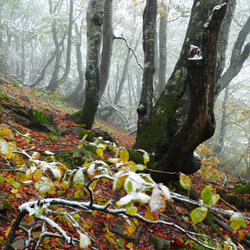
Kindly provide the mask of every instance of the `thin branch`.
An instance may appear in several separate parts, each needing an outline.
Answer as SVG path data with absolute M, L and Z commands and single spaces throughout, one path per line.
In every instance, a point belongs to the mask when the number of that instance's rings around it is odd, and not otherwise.
M 143 70 L 143 66 L 139 63 L 138 58 L 133 48 L 129 45 L 127 40 L 124 38 L 122 34 L 121 35 L 120 37 L 114 36 L 114 41 L 115 39 L 119 40 L 123 40 L 125 43 L 127 47 L 130 51 L 132 51 L 133 54 L 139 67 Z

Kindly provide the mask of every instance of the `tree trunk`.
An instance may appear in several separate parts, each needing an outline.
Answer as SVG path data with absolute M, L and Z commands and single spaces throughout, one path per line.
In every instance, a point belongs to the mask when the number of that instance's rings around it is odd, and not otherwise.
M 227 86 L 225 90 L 224 101 L 223 99 L 222 108 L 222 114 L 220 126 L 220 131 L 218 144 L 214 147 L 213 152 L 216 155 L 220 154 L 221 150 L 222 151 L 224 144 L 224 140 L 226 132 L 226 123 L 227 113 L 226 115 L 227 107 L 227 101 L 229 97 L 229 86 Z
M 74 102 L 77 106 L 82 107 L 85 96 L 84 89 L 84 76 L 82 59 L 81 46 L 81 33 L 78 29 L 77 25 L 75 23 L 75 31 L 77 35 L 78 38 L 76 44 L 76 50 L 77 68 L 79 78 L 77 87 L 69 94 L 64 98 L 64 101 L 70 101 Z
M 199 53 L 193 58 L 189 58 L 188 67 L 188 74 L 187 79 L 190 91 L 190 106 L 187 118 L 182 128 L 178 130 L 171 142 L 168 152 L 166 152 L 154 169 L 170 172 L 176 172 L 178 176 L 180 171 L 186 174 L 193 173 L 199 169 L 200 165 L 193 156 L 193 152 L 198 145 L 212 136 L 215 130 L 215 121 L 213 109 L 214 103 L 214 88 L 216 73 L 217 49 L 217 44 L 221 23 L 226 12 L 227 3 L 226 5 L 225 3 L 214 8 L 213 12 L 209 21 L 204 26 L 201 51 L 202 51 L 202 57 Z M 164 181 L 166 177 L 161 174 L 155 174 L 158 181 Z
M 167 12 L 167 7 L 164 5 L 163 7 L 165 15 L 161 15 L 160 19 L 159 30 L 159 62 L 158 81 L 158 85 L 157 83 L 155 94 L 156 100 L 158 99 L 164 88 L 166 83 L 166 77 L 167 57 L 167 16 L 169 12 L 168 10 Z
M 81 124 L 85 124 L 87 129 L 91 129 L 94 121 L 95 114 L 97 110 L 99 102 L 100 84 L 100 53 L 102 38 L 102 32 L 103 20 L 104 12 L 105 0 L 90 0 L 88 5 L 87 16 L 87 52 L 86 71 L 85 76 L 86 80 L 85 97 L 85 101 L 80 115 L 77 121 Z
M 187 75 L 188 53 L 191 44 L 200 45 L 201 41 L 203 25 L 208 19 L 214 6 L 218 3 L 218 0 L 201 1 L 195 0 L 192 9 L 190 20 L 180 55 L 174 70 L 167 83 L 160 97 L 157 101 L 152 111 L 152 114 L 146 128 L 137 135 L 136 143 L 133 148 L 142 148 L 151 154 L 154 154 L 154 160 L 159 160 L 167 150 L 173 137 L 178 130 L 184 123 L 187 111 L 181 113 L 180 111 L 183 105 L 188 109 L 188 102 L 181 102 L 185 93 L 187 90 Z
M 53 74 L 49 84 L 46 89 L 52 92 L 54 92 L 58 87 L 58 86 L 66 80 L 68 76 L 70 71 L 71 61 L 72 36 L 73 18 L 73 0 L 70 0 L 69 20 L 68 26 L 68 30 L 67 35 L 68 35 L 67 42 L 67 50 L 66 63 L 66 67 L 63 76 L 59 79 L 58 80 L 60 66 L 62 54 L 62 50 L 61 50 L 59 45 L 60 45 L 57 38 L 57 33 L 56 28 L 54 23 L 52 28 L 54 44 L 55 44 L 56 58 L 55 66 Z M 50 4 L 52 5 L 51 1 Z
M 157 0 L 147 0 L 143 15 L 143 40 L 144 62 L 144 66 L 142 84 L 141 96 L 138 108 L 137 110 L 138 114 L 138 134 L 140 135 L 141 131 L 146 127 L 148 120 L 151 114 L 151 110 L 153 105 L 153 77 L 155 69 L 154 62 L 154 55 L 156 26 L 157 6 Z
M 229 66 L 227 70 L 225 72 L 218 80 L 215 87 L 215 101 L 219 94 L 231 81 L 240 71 L 242 68 L 244 63 L 249 56 L 250 50 L 250 42 L 247 43 L 243 49 L 243 47 L 247 37 L 250 32 L 250 16 L 249 16 L 245 24 L 240 31 L 233 48 Z
M 113 33 L 113 15 L 112 4 L 112 0 L 106 0 L 105 5 L 104 13 L 103 28 L 103 43 L 102 48 L 106 49 L 102 49 L 101 62 L 101 70 L 100 99 L 102 98 L 108 82 L 111 64 L 112 50 L 114 36 Z

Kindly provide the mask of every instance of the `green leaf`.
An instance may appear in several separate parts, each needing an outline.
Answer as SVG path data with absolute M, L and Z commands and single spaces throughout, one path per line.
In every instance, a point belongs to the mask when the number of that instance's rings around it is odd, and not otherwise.
M 12 185 L 12 187 L 17 188 L 19 188 L 20 184 L 20 183 L 15 181 L 12 177 L 6 177 L 8 178 L 4 179 Z
M 126 211 L 128 214 L 133 216 L 137 213 L 138 209 L 139 208 L 135 207 L 133 202 L 130 202 L 130 203 L 126 205 Z
M 211 185 L 205 187 L 201 194 L 201 198 L 202 198 L 204 204 L 208 206 L 211 206 L 216 204 L 220 197 L 218 194 L 215 194 L 215 196 L 212 192 L 212 188 Z
M 189 177 L 187 175 L 180 173 L 179 181 L 181 186 L 185 189 L 188 189 L 188 191 L 191 187 L 191 181 Z
M 133 191 L 133 185 L 131 180 L 130 179 L 127 183 L 126 181 L 126 185 L 125 188 L 128 193 L 132 193 Z
M 199 207 L 197 208 L 192 211 L 190 216 L 193 223 L 196 224 L 204 220 L 207 214 L 208 209 L 205 207 Z
M 78 190 L 82 188 L 85 183 L 85 179 L 82 169 L 81 169 L 77 170 L 77 171 L 73 178 L 73 182 L 75 186 Z
M 138 164 L 136 165 L 139 171 L 144 171 L 147 167 L 146 166 L 141 164 Z
M 241 228 L 242 227 L 244 227 L 245 229 L 246 226 L 243 216 L 242 217 L 239 213 L 235 213 L 231 216 L 230 220 L 231 222 L 231 226 L 233 230 L 237 230 Z
M 129 154 L 127 150 L 125 149 L 123 149 L 122 151 L 121 149 L 120 156 L 121 161 L 126 162 L 129 160 Z

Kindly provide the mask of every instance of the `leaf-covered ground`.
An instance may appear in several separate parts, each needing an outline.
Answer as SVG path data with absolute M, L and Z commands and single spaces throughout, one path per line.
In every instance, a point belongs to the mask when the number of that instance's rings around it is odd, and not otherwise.
M 9 79 L 0 79 L 1 102 L 0 107 L 2 136 L 6 142 L 14 143 L 19 150 L 24 150 L 30 155 L 38 152 L 37 159 L 47 161 L 50 156 L 46 151 L 52 152 L 56 155 L 62 155 L 64 151 L 75 148 L 82 143 L 82 138 L 76 135 L 71 128 L 80 126 L 75 124 L 68 114 L 77 111 L 68 104 L 61 102 L 58 97 L 42 92 L 38 92 L 32 89 L 21 87 Z M 137 243 L 128 238 L 120 237 L 109 230 L 111 224 L 119 219 L 114 215 L 98 211 L 90 213 L 84 213 L 81 225 L 87 233 L 93 237 L 102 249 L 156 249 L 150 242 L 150 233 L 168 239 L 171 243 L 170 249 L 204 249 L 206 248 L 191 240 L 176 227 L 170 226 L 164 227 L 160 224 L 149 224 L 135 219 L 132 226 L 124 223 L 126 236 L 133 236 L 135 230 L 139 228 L 142 232 Z M 29 164 L 25 156 L 18 159 L 14 157 L 8 157 L 8 149 L 5 156 L 3 150 L 3 144 L 1 144 L 0 173 L 0 188 L 1 194 L 7 194 L 5 198 L 0 198 L 0 247 L 4 246 L 12 224 L 18 213 L 18 207 L 27 201 L 40 199 L 39 189 L 32 184 L 19 182 L 20 172 L 16 171 L 19 159 L 24 164 Z M 204 241 L 210 246 L 215 246 L 216 241 L 220 242 L 224 241 L 211 228 L 208 223 L 202 222 L 195 225 L 191 220 L 190 214 L 194 207 L 188 207 L 182 202 L 172 199 L 162 211 L 163 220 L 181 227 L 187 231 L 199 233 L 195 237 Z M 13 121 L 2 104 L 6 101 L 5 93 L 9 96 L 8 102 L 42 110 L 47 110 L 52 115 L 56 125 L 64 129 L 64 133 L 59 136 L 51 132 L 42 132 L 36 129 L 25 127 Z M 202 156 L 203 165 L 202 169 L 190 177 L 192 187 L 200 194 L 206 186 L 211 185 L 213 192 L 219 189 L 223 189 L 229 194 L 237 179 L 230 176 L 226 186 L 222 185 L 226 175 L 216 168 L 217 160 L 205 146 L 201 146 L 197 152 Z M 238 244 L 250 231 L 249 212 L 241 210 L 220 198 L 214 207 L 239 212 L 244 212 L 246 225 L 238 230 L 231 230 L 219 229 L 223 235 L 228 235 L 240 249 Z M 135 137 L 126 135 L 126 133 L 97 118 L 94 127 L 98 127 L 110 133 L 120 147 L 125 149 L 132 146 L 135 141 Z M 45 197 L 62 197 L 71 198 L 70 188 L 65 189 L 60 178 L 56 179 L 53 172 L 48 174 L 53 181 L 53 192 L 48 192 Z M 112 194 L 112 184 L 109 180 L 101 183 L 97 183 L 95 189 L 99 190 L 100 196 L 104 196 L 117 201 L 124 193 L 124 189 Z M 39 249 L 77 249 L 60 239 L 46 237 L 42 243 Z M 66 231 L 74 237 L 79 238 L 79 234 L 69 222 L 58 215 L 57 219 Z M 102 149 L 95 154 L 96 159 L 106 162 L 111 158 L 115 156 L 113 151 Z M 26 233 L 20 228 L 16 233 L 15 242 L 17 249 L 22 249 L 22 238 L 26 238 Z M 88 194 L 77 190 L 78 194 L 74 195 L 75 200 L 85 201 L 89 200 Z M 148 213 L 147 206 L 141 203 L 134 204 L 143 215 Z M 34 219 L 32 216 L 26 216 L 24 226 L 31 225 Z M 243 200 L 250 200 L 250 194 L 239 194 L 234 195 Z M 230 226 L 229 219 L 219 213 L 217 213 L 223 223 Z M 35 180 L 41 178 L 41 173 L 37 171 L 37 176 L 32 175 Z M 39 235 L 41 228 L 38 224 L 35 234 Z M 222 249 L 231 249 L 228 245 L 221 244 Z M 249 249 L 245 244 L 241 242 L 242 248 Z M 209 238 L 204 239 L 203 234 L 207 234 Z M 170 191 L 175 191 L 174 186 Z

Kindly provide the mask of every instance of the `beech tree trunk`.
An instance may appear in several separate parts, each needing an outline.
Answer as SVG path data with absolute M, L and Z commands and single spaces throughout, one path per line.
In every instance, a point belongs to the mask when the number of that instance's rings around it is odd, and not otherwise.
M 86 78 L 85 101 L 80 115 L 76 122 L 86 125 L 86 129 L 91 129 L 99 103 L 100 91 L 100 53 L 102 38 L 102 34 L 103 20 L 104 12 L 105 0 L 90 0 L 88 5 L 87 16 L 87 56 L 85 78 Z
M 106 88 L 108 82 L 111 64 L 112 53 L 113 41 L 114 37 L 113 32 L 113 15 L 112 4 L 112 0 L 106 0 L 105 3 L 104 15 L 103 26 L 103 43 L 102 47 L 106 49 L 102 49 L 101 62 L 101 75 L 100 96 L 100 100 L 103 95 Z
M 215 128 L 215 122 L 213 112 L 213 101 L 217 53 L 217 42 L 220 29 L 220 25 L 223 19 L 226 8 L 225 4 L 216 8 L 213 14 L 212 19 L 207 25 L 202 39 L 202 34 L 203 26 L 207 21 L 214 7 L 218 1 L 203 1 L 195 0 L 193 6 L 189 24 L 181 53 L 174 70 L 154 108 L 146 126 L 143 130 L 138 133 L 134 148 L 141 148 L 151 153 L 152 164 L 151 168 L 162 171 L 176 173 L 182 172 L 188 174 L 195 172 L 200 168 L 200 161 L 194 157 L 193 152 L 198 145 L 212 136 Z M 188 60 L 188 56 L 190 45 L 197 45 L 201 47 L 202 43 L 203 60 Z M 157 181 L 166 181 L 167 177 L 172 179 L 173 175 L 167 176 L 161 173 L 154 176 Z
M 166 15 L 161 15 L 160 19 L 159 30 L 159 62 L 158 81 L 158 85 L 157 83 L 155 94 L 156 100 L 158 99 L 164 88 L 166 83 L 166 77 L 167 57 L 167 17 L 169 13 L 169 12 L 166 5 L 165 6 L 163 0 L 162 3 L 162 7 L 164 10 L 164 14 Z
M 148 119 L 150 117 L 153 104 L 153 76 L 155 71 L 154 60 L 155 39 L 156 27 L 157 4 L 157 0 L 147 0 L 143 15 L 143 40 L 144 62 L 144 66 L 142 84 L 141 96 L 139 104 L 137 111 L 138 113 L 138 126 L 137 133 L 139 134 L 146 127 Z

